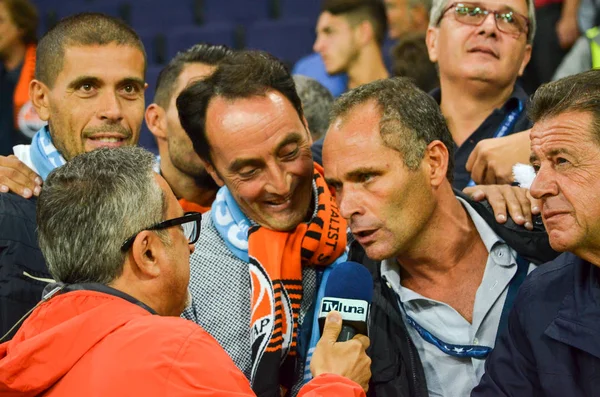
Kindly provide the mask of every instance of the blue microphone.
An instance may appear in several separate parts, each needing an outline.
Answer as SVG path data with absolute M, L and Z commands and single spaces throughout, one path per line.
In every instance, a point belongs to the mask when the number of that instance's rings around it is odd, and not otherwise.
M 320 303 L 319 323 L 322 334 L 325 319 L 330 311 L 338 311 L 342 317 L 342 329 L 337 341 L 346 341 L 351 339 L 357 334 L 368 335 L 368 326 L 369 310 L 373 295 L 373 281 L 370 272 L 361 264 L 349 261 L 336 265 L 331 271 L 328 277 L 323 298 Z

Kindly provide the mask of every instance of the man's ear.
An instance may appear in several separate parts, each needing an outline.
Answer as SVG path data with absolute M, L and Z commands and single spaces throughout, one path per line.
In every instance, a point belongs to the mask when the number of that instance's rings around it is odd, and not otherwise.
M 426 35 L 426 43 L 428 51 L 430 61 L 434 63 L 438 62 L 438 28 L 434 27 L 428 27 Z
M 166 132 L 167 126 L 166 115 L 166 111 L 160 106 L 155 103 L 151 103 L 147 108 L 145 114 L 145 121 L 148 128 L 157 140 L 166 140 L 167 137 Z
M 211 164 L 206 161 L 202 159 L 201 160 L 205 169 L 211 176 L 217 185 L 220 187 L 224 186 L 225 184 L 224 182 L 216 170 Z
M 305 116 L 303 114 L 303 118 L 302 121 L 306 129 L 308 136 L 309 144 L 311 147 L 314 142 L 313 143 L 313 138 L 311 132 L 309 128 L 308 123 Z
M 360 44 L 361 47 L 366 45 L 375 40 L 373 28 L 370 22 L 366 20 L 361 22 L 354 28 L 356 41 Z
M 447 147 L 439 140 L 433 141 L 427 146 L 424 159 L 428 167 L 428 175 L 431 185 L 435 187 L 439 186 L 446 180 L 449 158 L 449 153 Z
M 159 276 L 161 270 L 160 266 L 164 259 L 165 253 L 165 244 L 155 232 L 146 230 L 141 232 L 137 235 L 131 248 L 131 253 L 136 268 L 135 271 L 141 279 L 151 279 Z
M 525 48 L 525 51 L 524 55 L 523 60 L 520 66 L 518 76 L 522 76 L 526 67 L 530 61 L 532 52 L 532 48 L 531 44 L 527 44 Z
M 29 89 L 29 93 L 32 104 L 41 120 L 48 121 L 50 113 L 50 90 L 45 84 L 38 80 L 35 79 L 30 82 Z

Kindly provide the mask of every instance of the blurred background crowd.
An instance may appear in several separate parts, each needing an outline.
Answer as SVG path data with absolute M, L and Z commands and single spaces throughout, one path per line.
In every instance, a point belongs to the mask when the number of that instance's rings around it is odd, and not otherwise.
M 63 17 L 84 11 L 104 13 L 124 20 L 139 34 L 144 44 L 148 59 L 146 105 L 152 103 L 159 71 L 178 53 L 200 42 L 225 45 L 234 49 L 260 49 L 277 56 L 297 74 L 315 78 L 336 97 L 349 87 L 346 72 L 356 51 L 337 27 L 327 40 L 317 41 L 318 24 L 322 0 L 35 0 L 3 0 L 0 6 L 0 155 L 12 154 L 12 145 L 28 142 L 39 127 L 28 106 L 18 115 L 25 102 L 26 80 L 33 76 L 32 65 L 25 61 L 28 51 L 43 34 Z M 591 54 L 597 35 L 599 0 L 535 0 L 536 32 L 532 44 L 531 58 L 519 82 L 527 94 L 532 94 L 540 84 L 591 68 Z M 428 92 L 439 86 L 438 73 L 428 54 L 425 37 L 432 5 L 432 0 L 381 0 L 386 14 L 374 12 L 369 18 L 378 34 L 377 42 L 380 46 L 385 72 L 380 71 L 380 75 L 407 76 L 413 78 L 419 87 Z M 144 124 L 139 145 L 157 153 L 158 148 L 155 139 Z M 380 67 L 378 58 L 369 54 L 369 61 L 361 63 L 360 68 Z M 337 64 L 326 69 L 322 62 L 323 58 Z

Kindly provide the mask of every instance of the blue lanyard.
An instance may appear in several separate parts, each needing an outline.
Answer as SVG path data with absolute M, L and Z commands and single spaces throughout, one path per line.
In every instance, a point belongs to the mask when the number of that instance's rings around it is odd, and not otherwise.
M 504 119 L 502 123 L 494 134 L 493 138 L 497 138 L 504 137 L 509 131 L 513 129 L 519 117 L 523 111 L 523 104 L 519 99 L 518 106 L 509 113 Z M 467 185 L 469 187 L 475 186 L 477 184 L 471 179 Z
M 460 358 L 473 358 L 484 359 L 491 353 L 492 348 L 487 346 L 469 345 L 457 345 L 448 343 L 443 341 L 432 334 L 426 329 L 421 326 L 411 317 L 405 312 L 405 314 L 407 321 L 419 334 L 425 341 L 435 346 L 444 353 L 448 355 Z
M 491 352 L 493 348 L 488 346 L 474 345 L 459 345 L 448 343 L 440 339 L 419 324 L 411 317 L 406 312 L 398 294 L 397 299 L 400 307 L 403 311 L 407 321 L 417 332 L 423 340 L 435 346 L 444 353 L 451 356 L 461 358 L 468 358 L 485 359 Z M 499 335 L 502 330 L 507 327 L 508 315 L 512 307 L 517 293 L 527 274 L 529 263 L 519 255 L 517 255 L 517 270 L 510 282 L 500 319 L 497 335 Z

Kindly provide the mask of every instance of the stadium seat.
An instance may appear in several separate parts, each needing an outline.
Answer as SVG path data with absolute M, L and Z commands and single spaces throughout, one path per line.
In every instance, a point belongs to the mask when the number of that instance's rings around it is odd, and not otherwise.
M 137 0 L 131 3 L 130 20 L 131 26 L 137 31 L 145 30 L 151 28 L 166 34 L 173 29 L 182 26 L 192 25 L 199 22 L 198 17 L 194 7 L 195 2 L 192 0 L 177 0 L 177 2 L 161 0 Z
M 229 46 L 231 48 L 236 48 L 236 43 L 235 36 L 236 32 L 234 24 L 229 23 L 216 23 L 200 27 L 196 26 L 191 26 L 179 27 L 172 30 L 165 34 L 166 42 L 166 52 L 167 62 L 175 56 L 177 52 L 185 50 L 197 43 L 221 44 Z
M 239 23 L 245 25 L 257 20 L 267 19 L 271 17 L 273 13 L 272 5 L 274 0 L 201 0 L 200 13 L 201 11 L 201 19 L 203 23 L 230 22 Z
M 61 19 L 67 16 L 84 12 L 97 12 L 124 19 L 120 3 L 87 2 L 80 1 L 78 2 L 66 2 L 56 9 L 56 14 L 59 19 Z
M 322 0 L 281 0 L 281 18 L 307 18 L 312 20 L 315 26 L 320 12 L 320 8 Z
M 145 49 L 147 57 L 147 64 L 152 65 L 160 64 L 164 63 L 166 55 L 163 49 L 158 48 L 157 35 L 160 33 L 153 29 L 145 29 L 137 32 L 141 39 Z
M 303 19 L 285 19 L 270 21 L 260 21 L 250 26 L 247 31 L 246 36 L 246 48 L 251 49 L 258 49 L 266 51 L 278 57 L 289 65 L 292 65 L 303 56 L 312 52 L 312 47 L 315 39 L 314 24 L 313 20 L 301 18 Z

